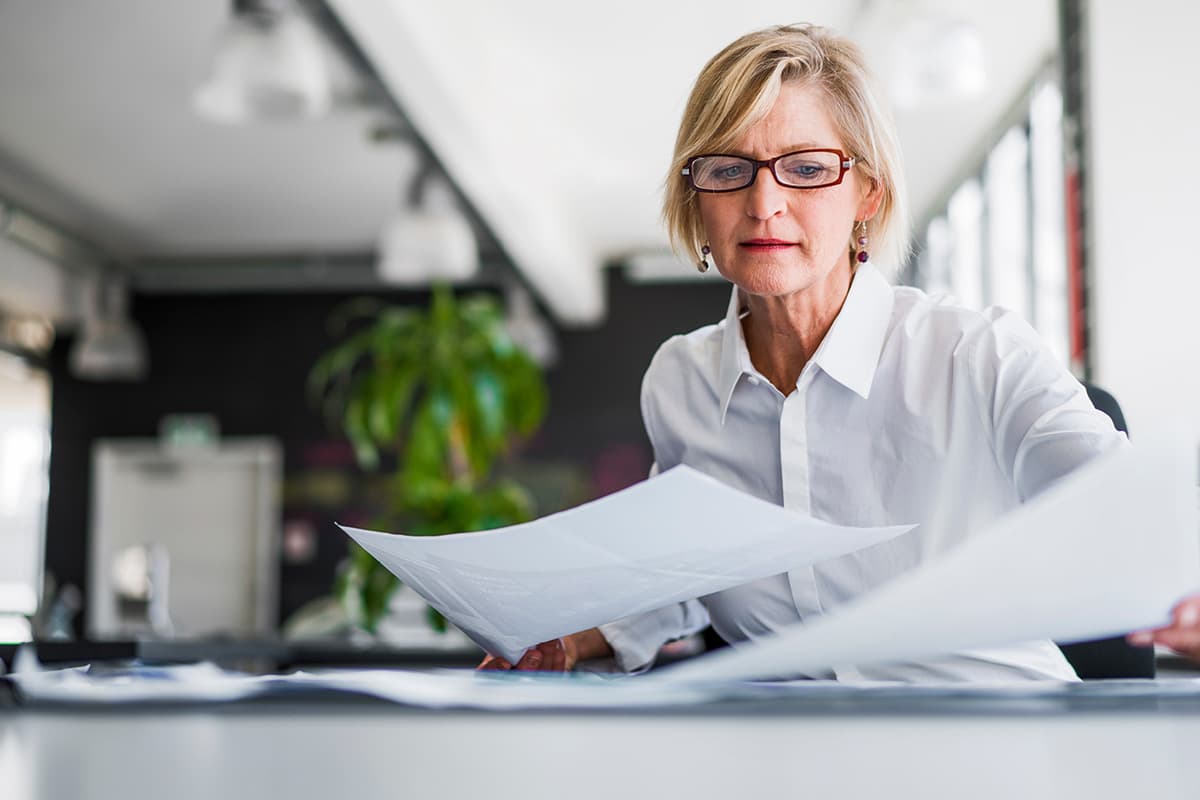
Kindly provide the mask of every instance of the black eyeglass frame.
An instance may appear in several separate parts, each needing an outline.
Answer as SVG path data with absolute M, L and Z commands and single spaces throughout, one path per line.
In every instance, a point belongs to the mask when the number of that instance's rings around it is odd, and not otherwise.
M 694 191 L 706 193 L 725 193 L 741 191 L 754 185 L 762 168 L 767 167 L 771 175 L 779 186 L 791 189 L 818 189 L 838 185 L 843 181 L 846 173 L 860 160 L 856 157 L 848 157 L 841 149 L 831 148 L 810 148 L 782 154 L 770 159 L 761 160 L 739 155 L 725 153 L 703 154 L 690 157 L 680 174 L 687 178 L 689 184 Z M 832 153 L 838 156 L 840 169 L 837 178 L 829 182 L 812 186 L 797 186 L 786 183 L 776 173 L 775 166 L 778 161 L 792 156 L 817 152 L 824 153 Z M 750 181 L 743 186 L 729 189 L 708 189 L 697 186 L 693 178 L 692 170 L 696 162 L 702 159 L 718 157 L 727 158 L 737 158 L 753 164 L 754 168 Z

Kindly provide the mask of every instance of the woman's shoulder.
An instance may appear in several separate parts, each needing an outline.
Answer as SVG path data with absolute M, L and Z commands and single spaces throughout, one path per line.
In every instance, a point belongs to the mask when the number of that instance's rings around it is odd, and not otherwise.
M 1041 347 L 1040 337 L 1021 315 L 1010 309 L 997 305 L 977 309 L 966 307 L 948 293 L 928 293 L 914 287 L 900 286 L 894 288 L 893 332 L 902 342 L 922 347 L 944 347 L 954 354 L 979 347 L 994 348 L 1001 353 L 1017 348 L 1029 350 Z
M 649 381 L 653 378 L 661 379 L 682 374 L 692 374 L 718 368 L 725 324 L 723 322 L 705 325 L 690 332 L 673 335 L 659 345 L 646 371 L 646 380 Z

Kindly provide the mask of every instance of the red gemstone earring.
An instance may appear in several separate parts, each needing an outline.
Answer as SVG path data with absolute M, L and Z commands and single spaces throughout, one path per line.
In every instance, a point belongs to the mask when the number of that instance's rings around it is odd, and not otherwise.
M 700 273 L 704 273 L 708 271 L 709 268 L 708 257 L 711 252 L 710 246 L 706 244 L 702 246 L 701 251 L 702 257 L 697 263 L 697 268 Z
M 867 223 L 865 219 L 858 222 L 858 231 L 856 260 L 860 263 L 868 262 L 869 254 L 866 248 L 868 243 L 867 230 Z

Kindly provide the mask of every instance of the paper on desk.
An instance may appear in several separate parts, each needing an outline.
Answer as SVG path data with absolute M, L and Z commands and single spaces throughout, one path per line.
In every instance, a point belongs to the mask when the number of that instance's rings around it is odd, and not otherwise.
M 404 536 L 342 527 L 355 541 L 487 651 L 515 662 L 529 646 L 560 636 L 838 556 L 884 541 L 910 530 L 912 526 L 857 528 L 828 524 L 747 495 L 682 465 L 608 497 L 531 522 L 489 531 L 433 537 Z
M 665 686 L 644 681 L 579 673 L 566 674 L 508 671 L 441 670 L 440 671 L 375 670 L 332 670 L 315 673 L 299 673 L 274 678 L 275 685 L 296 690 L 330 691 L 365 695 L 409 706 L 428 708 L 472 708 L 499 711 L 526 709 L 624 709 L 687 706 L 724 699 L 728 695 L 745 693 L 741 684 L 718 685 L 681 683 Z
M 1102 457 L 976 535 L 943 558 L 897 579 L 826 617 L 752 645 L 706 656 L 654 674 L 653 680 L 750 679 L 791 675 L 843 665 L 904 661 L 972 649 L 1046 639 L 1063 642 L 1087 640 L 1165 624 L 1176 601 L 1200 587 L 1194 453 L 1189 439 L 1181 436 L 1180 443 L 1148 440 Z
M 227 672 L 210 663 L 159 667 L 134 667 L 122 669 L 77 668 L 26 672 L 12 676 L 24 701 L 100 705 L 157 702 L 224 703 L 253 697 L 267 692 L 270 687 L 263 677 Z

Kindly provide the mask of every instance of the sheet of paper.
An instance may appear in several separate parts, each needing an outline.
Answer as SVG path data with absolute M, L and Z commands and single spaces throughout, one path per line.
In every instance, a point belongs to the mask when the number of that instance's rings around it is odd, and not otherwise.
M 179 702 L 222 703 L 244 699 L 266 693 L 270 687 L 267 678 L 225 671 L 210 663 L 159 667 L 133 667 L 125 669 L 79 668 L 15 673 L 12 678 L 26 702 L 40 702 L 102 705 L 155 702 Z
M 1098 459 L 976 535 L 944 557 L 898 579 L 823 618 L 755 644 L 709 655 L 653 674 L 652 680 L 713 680 L 779 677 L 842 665 L 903 661 L 1045 638 L 1062 642 L 1099 638 L 1165 623 L 1176 600 L 1200 588 L 1200 528 L 1195 501 L 1196 464 L 1190 437 L 1171 442 L 1143 439 L 1138 445 Z
M 529 523 L 489 531 L 433 537 L 404 536 L 343 527 L 347 534 L 487 651 L 514 661 L 531 645 L 583 629 L 835 557 L 879 543 L 911 530 L 912 526 L 857 528 L 828 524 L 747 495 L 686 467 L 677 467 L 620 492 Z
M 367 695 L 403 705 L 426 708 L 471 708 L 498 711 L 525 709 L 626 709 L 692 706 L 721 699 L 728 693 L 738 694 L 745 691 L 745 684 L 730 683 L 723 685 L 681 683 L 665 686 L 623 676 L 607 677 L 583 673 L 559 674 L 505 671 L 444 670 L 425 672 L 398 670 L 356 670 L 306 673 L 274 677 L 273 686 L 296 690 L 318 690 Z

